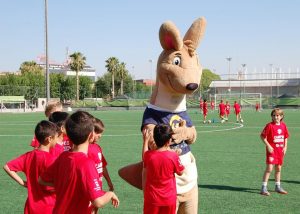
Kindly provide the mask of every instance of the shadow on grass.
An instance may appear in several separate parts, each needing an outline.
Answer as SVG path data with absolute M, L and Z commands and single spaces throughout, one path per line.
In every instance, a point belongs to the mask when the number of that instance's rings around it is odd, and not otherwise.
M 300 181 L 286 180 L 281 180 L 281 182 L 288 183 L 296 184 L 300 184 Z M 275 181 L 275 179 L 268 179 L 271 181 Z
M 227 186 L 221 185 L 199 185 L 198 183 L 198 188 L 202 188 L 218 190 L 224 190 L 231 191 L 244 192 L 258 194 L 260 193 L 260 189 L 255 189 L 240 187 Z

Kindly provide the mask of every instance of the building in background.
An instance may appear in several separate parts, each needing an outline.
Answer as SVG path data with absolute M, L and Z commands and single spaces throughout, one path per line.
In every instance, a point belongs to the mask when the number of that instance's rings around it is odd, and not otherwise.
M 69 66 L 70 59 L 68 55 L 68 53 L 65 62 L 61 63 L 58 63 L 52 60 L 49 60 L 49 73 L 52 73 L 63 74 L 67 76 L 76 76 L 76 72 L 71 70 Z M 85 76 L 91 78 L 95 83 L 96 79 L 96 70 L 90 66 L 89 65 L 85 65 L 82 71 L 79 72 L 79 76 Z M 38 65 L 45 69 L 46 67 L 46 57 L 43 55 L 39 55 L 35 61 Z

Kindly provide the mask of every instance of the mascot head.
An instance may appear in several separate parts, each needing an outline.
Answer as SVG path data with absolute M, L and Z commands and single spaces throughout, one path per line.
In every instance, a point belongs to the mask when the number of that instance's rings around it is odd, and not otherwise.
M 151 97 L 150 103 L 159 107 L 173 110 L 178 105 L 182 105 L 182 102 L 185 101 L 185 95 L 193 93 L 199 87 L 202 71 L 202 70 L 196 50 L 204 34 L 206 25 L 206 21 L 204 18 L 196 19 L 182 39 L 176 25 L 169 21 L 162 24 L 159 31 L 159 38 L 163 50 L 158 59 L 157 65 L 156 86 Z M 167 101 L 168 102 L 172 102 L 171 105 L 165 104 L 162 103 Z

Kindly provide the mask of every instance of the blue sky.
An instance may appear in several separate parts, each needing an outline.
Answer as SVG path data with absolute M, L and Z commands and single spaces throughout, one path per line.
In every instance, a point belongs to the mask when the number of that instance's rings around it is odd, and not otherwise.
M 228 73 L 228 63 L 225 58 L 231 56 L 231 72 L 236 73 L 241 68 L 241 64 L 247 64 L 247 72 L 269 70 L 272 63 L 274 67 L 281 67 L 283 71 L 289 71 L 296 72 L 300 65 L 300 1 L 264 0 L 212 0 L 208 1 L 196 0 L 173 1 L 169 0 L 87 0 L 83 1 L 61 0 L 48 0 L 49 57 L 57 62 L 62 63 L 65 59 L 67 46 L 71 53 L 78 51 L 83 53 L 87 59 L 87 63 L 96 69 L 99 76 L 105 72 L 105 60 L 112 56 L 117 57 L 121 62 L 125 62 L 130 73 L 136 78 L 154 78 L 157 58 L 162 50 L 158 38 L 158 30 L 161 24 L 167 20 L 174 21 L 183 36 L 193 21 L 199 17 L 204 16 L 207 20 L 207 26 L 206 33 L 198 50 L 200 61 L 204 68 L 208 68 L 221 75 Z M 25 1 L 15 0 L 1 0 L 0 15 L 0 71 L 16 71 L 22 62 L 36 59 L 39 54 L 44 54 L 44 0 L 29 0 Z M 153 60 L 152 71 L 150 60 Z

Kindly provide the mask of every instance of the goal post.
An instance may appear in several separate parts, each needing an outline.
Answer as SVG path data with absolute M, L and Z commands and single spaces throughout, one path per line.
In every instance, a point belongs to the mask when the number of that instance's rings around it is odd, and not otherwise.
M 262 93 L 228 93 L 226 94 L 218 94 L 210 95 L 210 99 L 215 101 L 216 105 L 222 100 L 223 100 L 225 104 L 227 100 L 232 106 L 235 100 L 236 101 L 240 104 L 242 108 L 255 108 L 256 103 L 259 103 L 261 109 L 262 105 Z

